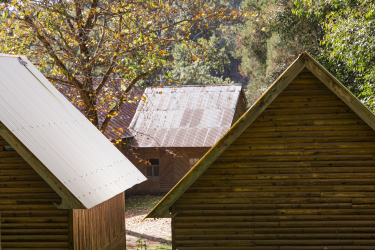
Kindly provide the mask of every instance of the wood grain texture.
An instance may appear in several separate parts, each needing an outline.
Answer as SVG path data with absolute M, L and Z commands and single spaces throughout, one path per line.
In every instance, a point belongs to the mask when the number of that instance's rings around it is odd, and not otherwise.
M 306 59 L 306 68 L 317 77 L 316 78 L 323 82 L 329 89 L 336 93 L 337 96 L 344 102 L 365 121 L 371 128 L 375 130 L 375 118 L 373 113 L 357 98 L 335 78 L 316 61 L 309 55 Z
M 176 249 L 258 249 L 290 250 L 295 249 L 375 249 L 375 150 L 375 134 L 372 128 L 359 116 L 316 77 L 305 68 L 283 92 L 294 93 L 298 90 L 301 95 L 291 95 L 285 100 L 286 94 L 279 95 L 237 139 L 226 148 L 220 155 L 192 184 L 173 204 L 174 213 L 173 224 Z M 321 96 L 336 96 L 330 100 L 317 100 L 316 90 L 322 91 Z
M 122 193 L 88 210 L 79 210 L 77 209 L 73 210 L 74 246 L 74 250 L 98 249 L 99 250 L 122 250 L 126 248 L 125 229 L 125 200 L 124 193 Z
M 0 153 L 0 203 L 1 225 L 1 249 L 5 250 L 16 249 L 40 249 L 69 250 L 69 230 L 68 225 L 69 211 L 64 209 L 59 209 L 52 203 L 61 204 L 61 198 L 16 151 L 4 151 L 4 146 L 9 146 L 6 140 L 0 137 Z

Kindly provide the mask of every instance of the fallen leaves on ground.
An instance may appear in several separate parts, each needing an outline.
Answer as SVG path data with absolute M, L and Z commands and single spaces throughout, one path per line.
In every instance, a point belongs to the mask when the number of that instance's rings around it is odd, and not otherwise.
M 137 245 L 136 241 L 141 237 L 145 241 L 148 248 L 153 246 L 166 245 L 171 244 L 171 219 L 166 218 L 160 219 L 147 219 L 142 221 L 144 218 L 160 200 L 161 200 L 162 196 L 134 196 L 126 200 L 126 228 L 127 236 L 126 234 L 127 248 L 129 250 L 133 250 L 137 249 Z

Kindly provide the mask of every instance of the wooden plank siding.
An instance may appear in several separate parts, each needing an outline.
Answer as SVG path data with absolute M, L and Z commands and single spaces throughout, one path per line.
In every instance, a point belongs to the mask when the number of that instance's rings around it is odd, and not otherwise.
M 173 210 L 178 214 L 173 218 L 174 249 L 250 249 L 269 250 L 358 249 L 375 249 L 375 132 L 315 76 L 305 68 L 263 112 L 193 184 L 173 205 Z
M 148 179 L 148 180 L 131 188 L 126 191 L 126 196 L 129 197 L 136 195 L 157 195 L 167 193 L 189 170 L 189 158 L 200 158 L 207 152 L 209 148 L 156 148 L 140 148 L 134 149 L 133 147 L 132 151 L 123 151 L 125 155 Z M 159 159 L 159 178 L 157 178 L 146 176 L 146 170 L 145 159 Z
M 244 95 L 243 91 L 240 92 L 239 100 L 238 100 L 235 113 L 233 117 L 232 125 L 245 113 L 247 109 L 246 106 L 246 99 Z
M 125 229 L 125 200 L 124 193 L 122 193 L 90 209 L 85 210 L 83 209 L 73 209 L 73 226 L 74 250 L 85 250 L 89 249 L 108 250 L 123 250 L 126 248 Z
M 1 225 L 1 250 L 14 249 L 22 250 L 31 249 L 43 249 L 58 250 L 69 249 L 68 222 L 68 210 L 62 209 L 58 209 L 53 203 L 61 204 L 62 200 L 52 189 L 26 162 L 16 151 L 4 151 L 4 146 L 10 146 L 4 139 L 0 137 L 0 203 Z

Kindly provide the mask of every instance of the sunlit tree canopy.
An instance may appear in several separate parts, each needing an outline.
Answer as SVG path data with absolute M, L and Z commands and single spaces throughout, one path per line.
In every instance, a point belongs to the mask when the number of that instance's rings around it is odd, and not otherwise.
M 125 102 L 133 102 L 138 100 L 130 100 L 128 93 L 135 84 L 173 59 L 168 52 L 173 44 L 183 42 L 192 39 L 192 29 L 206 32 L 227 22 L 235 21 L 243 17 L 243 13 L 231 10 L 225 1 L 200 1 L 186 0 L 182 1 L 164 0 L 118 0 L 114 1 L 96 0 L 49 0 L 36 0 L 10 1 L 2 0 L 1 4 L 2 20 L 0 31 L 1 52 L 5 53 L 25 55 L 47 75 L 50 80 L 59 85 L 77 90 L 77 97 L 71 99 L 76 105 L 81 106 L 85 116 L 103 132 L 111 119 Z M 99 122 L 98 113 L 101 103 L 105 103 L 108 113 L 106 118 L 103 122 Z M 116 90 L 107 87 L 111 78 L 122 79 Z

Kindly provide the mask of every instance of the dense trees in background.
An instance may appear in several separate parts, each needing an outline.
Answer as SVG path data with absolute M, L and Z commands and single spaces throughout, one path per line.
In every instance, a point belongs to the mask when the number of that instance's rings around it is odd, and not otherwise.
M 220 48 L 218 45 L 219 38 L 213 35 L 207 40 L 204 38 L 199 38 L 196 42 L 190 41 L 176 45 L 172 50 L 172 54 L 174 61 L 169 72 L 169 80 L 173 85 L 177 84 L 182 85 L 202 85 L 225 84 L 234 84 L 229 78 L 225 79 L 222 77 L 214 76 L 213 73 L 217 75 L 222 75 L 226 66 L 230 65 L 228 54 L 225 47 Z
M 152 74 L 141 82 L 138 83 L 140 87 L 152 86 L 157 82 L 169 85 L 201 85 L 224 84 L 232 84 L 237 83 L 247 85 L 246 76 L 242 76 L 239 72 L 240 59 L 234 57 L 237 37 L 248 14 L 241 6 L 242 0 L 237 0 L 225 1 L 209 1 L 215 3 L 220 3 L 226 5 L 228 9 L 241 13 L 241 17 L 231 21 L 223 20 L 218 27 L 208 30 L 195 26 L 191 31 L 189 38 L 185 41 L 177 43 L 170 47 L 169 57 L 174 58 L 160 70 Z M 162 81 L 159 80 L 162 76 Z
M 298 56 L 303 51 L 315 52 L 316 46 L 322 37 L 322 31 L 319 23 L 314 21 L 313 18 L 308 18 L 302 15 L 299 17 L 293 14 L 294 5 L 291 1 L 281 0 L 271 2 L 259 0 L 244 0 L 243 5 L 247 10 L 253 13 L 243 28 L 239 41 L 237 45 L 236 54 L 242 61 L 241 68 L 245 75 L 249 76 L 250 80 L 246 91 L 249 103 L 253 103 L 270 85 Z
M 82 106 L 87 117 L 99 128 L 103 130 L 122 104 L 129 101 L 127 93 L 134 84 L 143 87 L 160 83 L 170 85 L 197 85 L 241 83 L 245 87 L 249 105 L 254 102 L 303 50 L 310 53 L 364 102 L 369 107 L 374 109 L 375 39 L 374 4 L 368 0 L 236 0 L 232 1 L 224 0 L 195 0 L 175 1 L 169 0 L 139 1 L 112 1 L 100 0 L 68 1 L 26 0 L 22 2 L 3 0 L 1 5 L 2 19 L 0 29 L 1 53 L 25 54 L 34 62 L 57 84 L 76 89 L 80 94 L 71 100 Z M 101 108 L 106 109 L 107 119 L 100 125 L 96 111 Z M 123 83 L 107 88 L 111 78 L 123 78 Z
M 244 0 L 242 4 L 252 15 L 243 27 L 242 32 L 238 34 L 239 40 L 236 49 L 236 56 L 242 60 L 241 68 L 244 74 L 250 77 L 247 91 L 247 95 L 251 103 L 257 99 L 264 91 L 302 51 L 307 51 L 313 56 L 370 108 L 374 110 L 375 52 L 375 6 L 373 1 L 363 0 L 332 0 L 326 1 L 320 0 L 316 1 L 302 0 Z
M 318 1 L 294 0 L 295 8 L 294 14 L 299 17 L 306 16 L 312 19 L 317 20 L 324 30 L 324 35 L 318 46 L 320 50 L 315 53 L 324 65 L 349 88 L 369 107 L 374 110 L 374 102 L 375 64 L 375 5 L 373 1 L 365 0 L 342 0 Z

